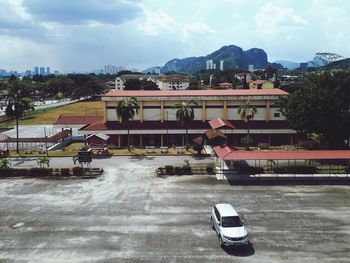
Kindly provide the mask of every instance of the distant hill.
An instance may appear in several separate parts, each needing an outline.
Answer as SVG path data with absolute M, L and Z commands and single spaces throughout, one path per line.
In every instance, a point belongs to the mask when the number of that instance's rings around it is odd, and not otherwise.
M 335 69 L 350 70 L 350 58 L 346 58 L 346 59 L 339 60 L 331 63 L 327 66 L 330 67 L 328 68 Z
M 169 72 L 194 72 L 206 69 L 206 64 L 207 60 L 213 60 L 214 64 L 216 64 L 216 69 L 219 69 L 220 60 L 224 60 L 224 69 L 248 69 L 248 65 L 254 65 L 254 69 L 255 68 L 265 69 L 268 65 L 267 56 L 266 52 L 262 49 L 254 48 L 244 51 L 240 47 L 233 45 L 228 45 L 230 46 L 225 46 L 214 52 L 210 54 L 205 56 L 195 57 L 189 57 L 182 59 L 173 59 L 167 62 L 164 66 L 161 71 L 162 73 Z
M 277 60 L 273 62 L 276 63 L 280 64 L 285 68 L 290 69 L 292 70 L 300 67 L 300 63 L 295 62 L 291 61 L 283 60 Z
M 153 74 L 157 74 L 161 73 L 161 71 L 162 67 L 158 66 L 153 66 L 155 67 L 151 67 L 146 69 L 141 72 L 145 74 L 149 73 Z

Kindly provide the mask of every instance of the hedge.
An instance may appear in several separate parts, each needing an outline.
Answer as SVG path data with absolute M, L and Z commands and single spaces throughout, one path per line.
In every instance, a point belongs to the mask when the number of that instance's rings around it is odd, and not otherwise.
M 61 168 L 60 170 L 60 174 L 63 176 L 70 176 L 71 174 L 70 173 L 70 169 L 68 168 Z
M 299 165 L 297 166 L 285 166 L 273 167 L 273 172 L 277 174 L 313 174 L 317 173 L 318 170 L 317 167 L 313 166 L 307 166 Z
M 9 168 L 0 168 L 0 177 L 10 177 L 27 176 L 28 174 L 28 169 L 24 169 L 18 168 L 19 169 Z
M 72 172 L 73 170 L 73 175 L 78 176 L 84 175 L 83 174 L 83 168 L 82 168 L 78 166 L 74 167 L 73 166 Z
M 49 168 L 30 168 L 28 171 L 28 176 L 33 176 L 37 177 L 46 176 L 51 176 L 53 171 L 53 169 Z

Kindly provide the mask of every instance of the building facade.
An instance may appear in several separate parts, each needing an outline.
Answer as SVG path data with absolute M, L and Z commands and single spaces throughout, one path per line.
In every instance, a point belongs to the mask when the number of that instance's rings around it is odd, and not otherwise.
M 247 123 L 241 120 L 237 109 L 248 100 L 258 109 L 254 119 L 249 122 L 251 137 L 255 143 L 268 143 L 272 145 L 287 144 L 293 144 L 297 132 L 288 128 L 286 120 L 274 106 L 274 102 L 282 96 L 286 96 L 289 94 L 279 89 L 269 90 L 195 90 L 173 91 L 123 91 L 113 90 L 102 96 L 105 106 L 104 122 L 94 125 L 90 125 L 79 132 L 86 135 L 102 132 L 110 136 L 110 141 L 117 146 L 125 146 L 127 142 L 126 137 L 129 129 L 131 144 L 138 146 L 155 145 L 153 146 L 176 145 L 181 146 L 185 144 L 185 135 L 188 131 L 190 140 L 201 135 L 210 128 L 209 121 L 216 118 L 228 119 L 236 128 L 222 131 L 227 137 L 227 143 L 234 145 L 238 145 L 247 132 Z M 122 123 L 118 121 L 116 110 L 119 101 L 131 97 L 137 97 L 139 106 L 137 115 L 127 123 Z M 185 125 L 180 123 L 176 118 L 176 111 L 173 107 L 177 103 L 193 100 L 198 103 L 194 108 L 194 120 Z

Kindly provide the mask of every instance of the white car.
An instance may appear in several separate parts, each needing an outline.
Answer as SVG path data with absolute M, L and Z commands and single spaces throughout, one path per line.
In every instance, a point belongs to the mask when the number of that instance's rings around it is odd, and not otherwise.
M 244 222 L 239 216 L 231 204 L 222 204 L 216 204 L 213 208 L 211 212 L 211 223 L 212 227 L 216 232 L 219 239 L 219 243 L 221 247 L 225 246 L 244 245 L 249 245 L 249 237 L 246 229 L 244 225 Z

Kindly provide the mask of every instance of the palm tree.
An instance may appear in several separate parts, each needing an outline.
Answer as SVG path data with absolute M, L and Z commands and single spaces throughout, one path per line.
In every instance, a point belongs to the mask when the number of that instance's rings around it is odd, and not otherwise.
M 257 112 L 257 108 L 255 106 L 251 105 L 250 104 L 249 100 L 247 100 L 244 105 L 240 106 L 238 110 L 238 114 L 240 115 L 240 119 L 245 121 L 246 123 L 247 121 L 247 145 L 246 149 L 249 150 L 250 138 L 250 132 L 249 121 L 252 120 Z
M 118 103 L 116 111 L 118 118 L 121 122 L 122 123 L 127 126 L 128 134 L 127 138 L 128 144 L 128 150 L 130 151 L 129 129 L 129 125 L 128 124 L 129 120 L 134 118 L 138 113 L 138 101 L 136 97 L 131 97 L 129 98 L 125 98 Z
M 30 110 L 33 109 L 30 98 L 25 96 L 25 92 L 18 82 L 16 80 L 12 81 L 8 87 L 8 94 L 6 99 L 7 105 L 5 111 L 7 117 L 10 118 L 15 118 L 16 124 L 16 151 L 18 155 L 19 153 L 19 129 L 18 131 L 19 121 L 20 117 L 24 114 L 26 110 Z
M 0 168 L 9 168 L 12 164 L 10 159 L 4 158 L 2 159 L 0 159 Z
M 39 157 L 37 160 L 37 164 L 38 164 L 40 168 L 44 168 L 45 164 L 48 168 L 49 166 L 50 160 L 48 159 L 50 158 L 48 158 L 44 156 L 45 157 Z
M 194 107 L 198 105 L 199 104 L 195 101 L 193 100 L 189 100 L 191 101 L 178 103 L 173 106 L 173 109 L 176 109 L 176 117 L 181 123 L 181 125 L 185 125 L 186 127 L 186 145 L 188 145 L 188 123 L 193 120 L 194 120 Z

